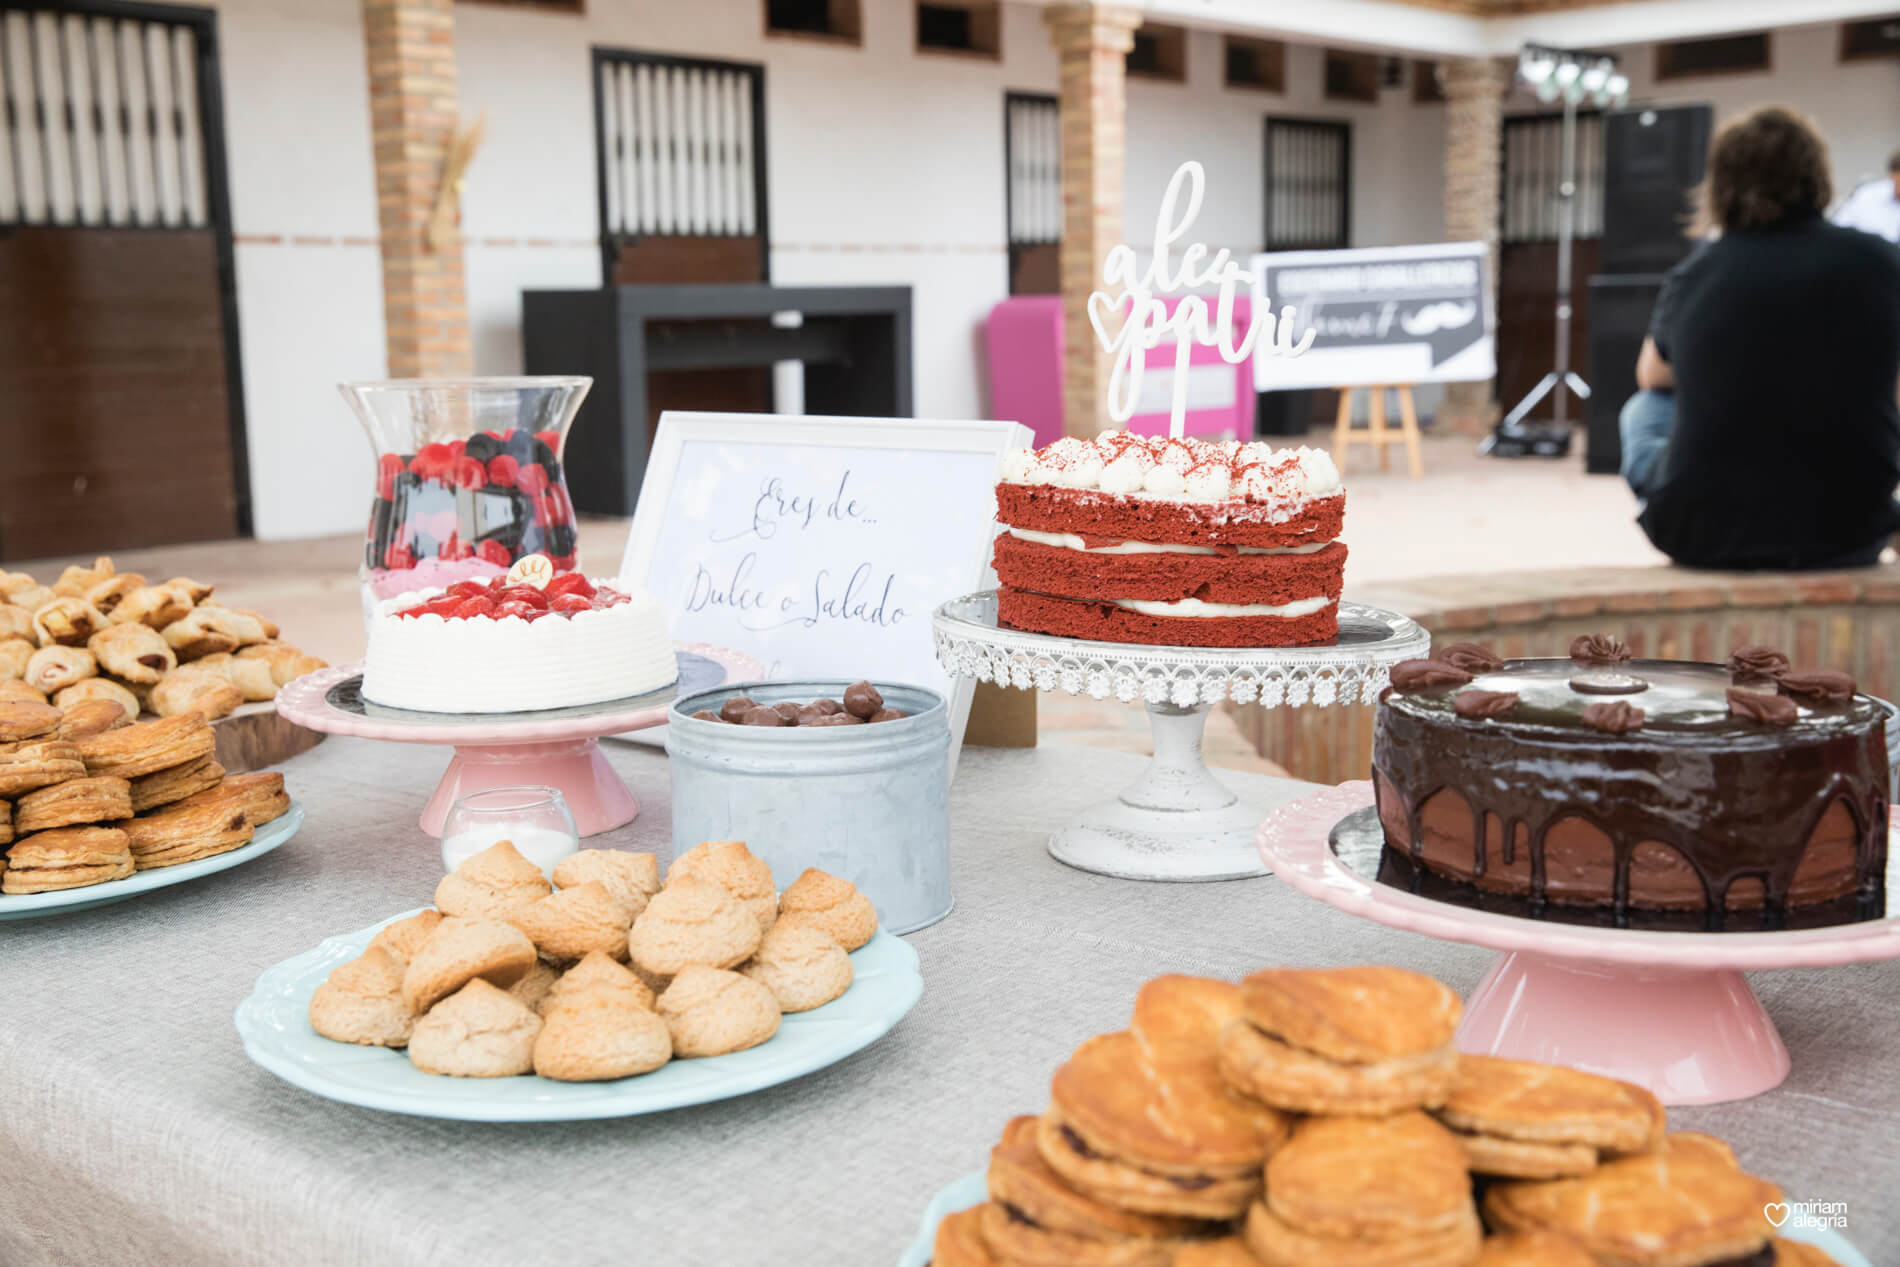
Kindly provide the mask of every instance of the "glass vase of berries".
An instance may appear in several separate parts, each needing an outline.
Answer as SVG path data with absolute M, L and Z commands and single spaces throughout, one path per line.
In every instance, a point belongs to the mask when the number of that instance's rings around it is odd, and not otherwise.
M 363 425 L 376 455 L 376 472 L 361 574 L 366 616 L 378 601 L 417 590 L 504 575 L 524 555 L 543 554 L 561 571 L 572 571 L 578 564 L 576 520 L 564 477 L 562 454 L 567 431 L 592 382 L 586 377 L 489 377 L 342 383 L 339 388 Z

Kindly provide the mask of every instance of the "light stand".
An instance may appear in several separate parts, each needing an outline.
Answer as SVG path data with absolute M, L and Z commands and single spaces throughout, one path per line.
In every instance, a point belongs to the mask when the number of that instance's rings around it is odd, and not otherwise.
M 1574 248 L 1577 181 L 1577 108 L 1587 96 L 1599 105 L 1620 104 L 1627 98 L 1628 78 L 1615 72 L 1615 57 L 1527 46 L 1520 57 L 1519 75 L 1546 101 L 1562 97 L 1561 178 L 1558 188 L 1557 279 L 1553 368 L 1510 410 L 1480 446 L 1479 452 L 1513 457 L 1529 453 L 1559 457 L 1569 450 L 1568 396 L 1573 394 L 1581 401 L 1589 399 L 1592 389 L 1570 366 Z M 1554 418 L 1549 426 L 1526 427 L 1523 420 L 1548 396 L 1552 398 Z

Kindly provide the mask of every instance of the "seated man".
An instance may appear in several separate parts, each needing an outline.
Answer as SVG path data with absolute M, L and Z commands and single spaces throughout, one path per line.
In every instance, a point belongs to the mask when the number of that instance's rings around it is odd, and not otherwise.
M 1810 569 L 1870 565 L 1900 526 L 1893 493 L 1900 482 L 1900 250 L 1874 236 L 1830 224 L 1822 214 L 1831 197 L 1826 146 L 1804 119 L 1781 107 L 1761 107 L 1723 126 L 1711 146 L 1702 219 L 1720 235 L 1670 271 L 1637 366 L 1640 391 L 1623 410 L 1623 473 L 1645 505 L 1638 522 L 1655 545 L 1679 564 L 1724 569 Z

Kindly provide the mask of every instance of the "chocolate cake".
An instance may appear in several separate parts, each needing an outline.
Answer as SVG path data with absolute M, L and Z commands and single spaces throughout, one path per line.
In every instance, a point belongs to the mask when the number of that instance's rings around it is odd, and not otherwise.
M 1010 453 L 997 491 L 998 517 L 1010 530 L 996 541 L 994 563 L 999 580 L 998 621 L 1008 627 L 1093 640 L 1165 645 L 1264 646 L 1318 643 L 1334 638 L 1346 547 L 1338 541 L 1345 499 L 1335 467 L 1324 452 L 1109 433 L 1088 441 L 1068 437 L 1042 449 Z
M 1813 926 L 1882 917 L 1885 909 L 1889 782 L 1884 709 L 1837 671 L 1792 672 L 1785 657 L 1766 648 L 1747 648 L 1723 665 L 1632 659 L 1617 639 L 1578 638 L 1570 659 L 1500 660 L 1483 647 L 1464 643 L 1395 667 L 1375 720 L 1373 778 L 1386 845 L 1381 878 L 1433 897 L 1519 914 L 1636 927 L 1717 930 Z

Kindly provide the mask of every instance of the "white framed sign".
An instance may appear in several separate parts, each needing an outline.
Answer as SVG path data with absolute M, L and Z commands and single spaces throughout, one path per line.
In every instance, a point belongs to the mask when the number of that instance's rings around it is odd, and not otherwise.
M 771 678 L 842 677 L 914 683 L 936 689 L 950 700 L 954 763 L 968 713 L 973 681 L 952 678 L 938 665 L 932 645 L 931 614 L 943 601 L 993 585 L 994 489 L 1004 452 L 1031 444 L 1032 431 L 1019 423 L 666 412 L 652 443 L 621 574 L 660 599 L 675 639 L 725 645 L 757 656 Z
M 1297 332 L 1311 332 L 1312 344 L 1297 358 L 1254 355 L 1255 388 L 1260 391 L 1483 380 L 1496 375 L 1495 317 L 1486 280 L 1490 253 L 1482 241 L 1412 246 L 1257 254 L 1251 260 L 1256 299 L 1281 305 L 1282 319 Z

